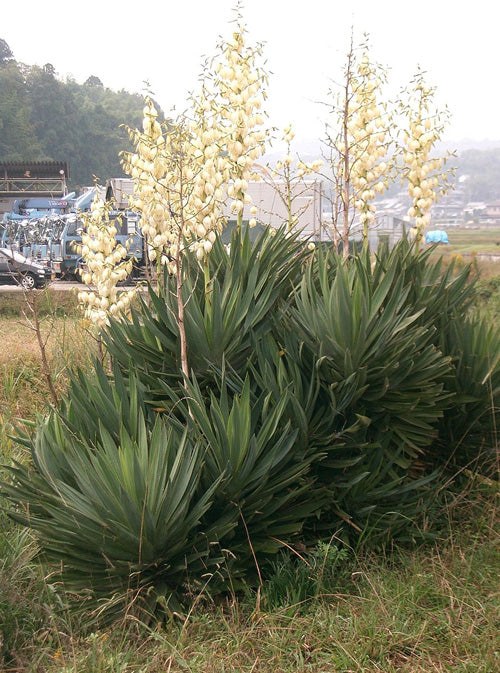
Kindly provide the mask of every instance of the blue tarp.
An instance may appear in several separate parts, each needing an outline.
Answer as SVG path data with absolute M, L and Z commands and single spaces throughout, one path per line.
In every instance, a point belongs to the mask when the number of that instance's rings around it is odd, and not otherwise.
M 448 237 L 446 232 L 442 230 L 435 230 L 431 231 L 428 231 L 425 236 L 425 243 L 440 243 L 449 244 Z

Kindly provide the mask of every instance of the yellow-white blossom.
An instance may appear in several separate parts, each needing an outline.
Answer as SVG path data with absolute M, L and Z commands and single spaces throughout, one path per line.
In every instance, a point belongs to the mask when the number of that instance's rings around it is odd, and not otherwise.
M 142 131 L 130 131 L 136 152 L 124 156 L 124 168 L 133 178 L 135 186 L 132 206 L 141 213 L 141 227 L 148 245 L 151 259 L 172 260 L 173 245 L 180 252 L 183 246 L 189 246 L 200 261 L 210 252 L 216 236 L 225 224 L 224 205 L 228 193 L 232 201 L 232 209 L 241 217 L 244 205 L 248 202 L 248 182 L 254 178 L 254 163 L 263 153 L 266 135 L 261 129 L 265 117 L 260 112 L 265 94 L 263 87 L 267 77 L 257 65 L 261 49 L 245 45 L 245 30 L 239 24 L 228 41 L 222 42 L 219 55 L 214 59 L 212 71 L 203 79 L 200 94 L 191 97 L 192 110 L 171 124 L 159 124 L 152 100 L 146 98 Z
M 407 92 L 409 100 L 401 103 L 401 110 L 408 122 L 403 134 L 403 155 L 405 166 L 403 176 L 407 181 L 411 205 L 407 212 L 408 216 L 414 220 L 413 232 L 418 245 L 423 236 L 423 230 L 429 225 L 431 208 L 438 196 L 449 189 L 449 181 L 452 171 L 442 171 L 443 167 L 450 155 L 443 157 L 433 157 L 432 153 L 436 144 L 440 139 L 449 113 L 446 109 L 440 114 L 434 107 L 433 102 L 435 89 L 426 84 L 423 72 L 419 70 Z
M 386 81 L 380 67 L 372 64 L 366 50 L 355 62 L 354 72 L 350 80 L 351 95 L 347 103 L 346 116 L 347 140 L 349 155 L 349 178 L 352 189 L 352 201 L 358 213 L 360 221 L 363 225 L 363 237 L 367 240 L 369 226 L 375 219 L 376 208 L 374 202 L 375 196 L 384 192 L 389 186 L 388 174 L 389 170 L 387 155 L 390 138 L 386 130 L 390 123 L 390 114 L 386 104 L 379 101 L 381 85 Z
M 81 253 L 84 264 L 84 268 L 81 274 L 82 281 L 88 286 L 88 290 L 78 293 L 78 300 L 84 311 L 84 316 L 90 323 L 102 328 L 108 321 L 109 315 L 118 315 L 126 310 L 135 295 L 135 289 L 128 291 L 119 291 L 117 285 L 128 277 L 132 270 L 133 259 L 127 259 L 128 252 L 126 247 L 117 242 L 116 236 L 117 232 L 114 222 L 110 217 L 111 204 L 102 202 L 97 196 L 92 203 L 90 213 L 82 216 L 84 227 L 82 235 Z
M 144 108 L 143 131 L 129 129 L 131 139 L 135 146 L 135 153 L 124 154 L 123 162 L 124 170 L 129 173 L 134 182 L 134 191 L 130 206 L 141 214 L 140 225 L 145 241 L 145 246 L 150 260 L 160 262 L 175 241 L 172 231 L 171 213 L 170 182 L 171 163 L 168 158 L 171 150 L 168 133 L 169 127 L 158 122 L 158 114 L 152 100 L 147 96 Z
M 221 232 L 226 220 L 223 214 L 224 196 L 224 187 L 229 180 L 228 164 L 224 145 L 226 139 L 225 132 L 221 127 L 218 108 L 214 100 L 214 95 L 204 83 L 198 98 L 193 98 L 194 117 L 191 127 L 194 162 L 192 179 L 193 195 L 188 204 L 188 218 L 193 218 L 192 228 L 191 247 L 200 261 L 210 252 L 217 233 Z
M 264 152 L 267 133 L 261 129 L 265 118 L 260 112 L 266 93 L 264 87 L 268 77 L 257 64 L 262 52 L 260 46 L 253 47 L 246 44 L 246 36 L 244 28 L 239 23 L 231 38 L 221 44 L 221 55 L 215 64 L 216 75 L 214 83 L 217 94 L 215 101 L 218 111 L 221 126 L 225 139 L 225 155 L 230 176 L 234 182 L 233 193 L 229 194 L 233 201 L 233 205 L 241 220 L 241 210 L 238 202 L 245 202 L 245 195 L 248 183 L 252 179 L 255 162 Z

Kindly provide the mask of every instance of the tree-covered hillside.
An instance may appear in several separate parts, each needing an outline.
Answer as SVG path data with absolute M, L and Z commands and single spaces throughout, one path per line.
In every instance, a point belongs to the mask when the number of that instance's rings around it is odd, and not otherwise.
M 121 151 L 130 147 L 126 129 L 121 126 L 125 124 L 135 127 L 142 122 L 143 95 L 122 90 L 117 92 L 105 87 L 97 76 L 91 75 L 82 86 L 71 79 L 61 81 L 50 63 L 42 67 L 26 65 L 16 61 L 5 40 L 0 39 L 0 161 L 41 160 L 59 160 L 68 162 L 71 170 L 70 183 L 72 188 L 92 184 L 94 174 L 102 181 L 107 178 L 123 175 L 119 155 Z

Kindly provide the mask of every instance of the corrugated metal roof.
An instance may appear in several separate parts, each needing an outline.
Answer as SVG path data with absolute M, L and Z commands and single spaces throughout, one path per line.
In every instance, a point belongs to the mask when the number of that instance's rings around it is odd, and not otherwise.
M 11 178 L 15 178 L 30 177 L 34 178 L 39 177 L 52 177 L 56 178 L 60 177 L 60 171 L 63 170 L 66 179 L 70 177 L 69 163 L 62 161 L 7 161 L 5 162 L 0 162 L 0 176 Z

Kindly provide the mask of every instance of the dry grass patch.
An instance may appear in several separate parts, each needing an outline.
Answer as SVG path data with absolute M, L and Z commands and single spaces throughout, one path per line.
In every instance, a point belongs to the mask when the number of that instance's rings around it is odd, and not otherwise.
M 50 389 L 44 370 L 41 351 L 37 333 L 33 327 L 32 318 L 29 307 L 19 304 L 15 310 L 10 310 L 0 314 L 0 416 L 0 446 L 5 455 L 11 453 L 12 443 L 9 437 L 20 420 L 33 420 L 51 401 Z M 76 316 L 40 311 L 40 337 L 46 351 L 46 356 L 54 389 L 59 394 L 65 389 L 68 368 L 74 364 L 83 363 L 90 357 L 93 347 L 93 341 Z
M 0 352 L 0 373 L 3 383 L 0 393 L 0 413 L 30 419 L 49 401 L 47 382 L 44 375 L 40 350 L 35 332 L 15 319 L 0 320 L 0 337 L 2 345 Z M 64 389 L 68 367 L 78 362 L 84 362 L 89 355 L 89 336 L 77 322 L 66 319 L 58 319 L 52 324 L 42 325 L 42 337 L 47 347 L 47 356 L 56 390 L 60 392 Z

